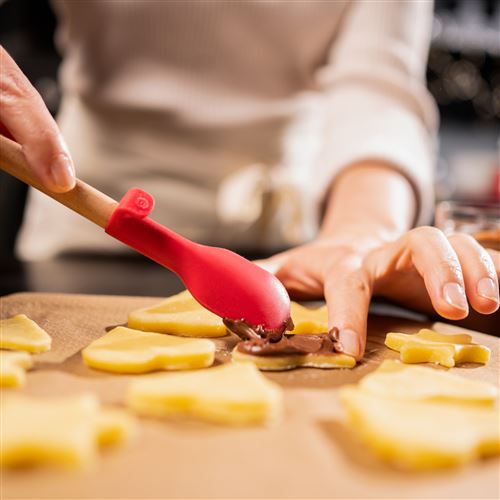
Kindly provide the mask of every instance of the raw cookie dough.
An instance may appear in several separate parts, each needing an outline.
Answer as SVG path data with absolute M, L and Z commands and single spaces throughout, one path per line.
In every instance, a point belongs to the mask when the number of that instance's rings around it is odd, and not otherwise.
M 168 298 L 155 306 L 141 309 L 131 312 L 128 317 L 128 326 L 135 329 L 153 332 L 168 333 L 180 336 L 193 337 L 219 337 L 227 335 L 227 330 L 221 318 L 204 308 L 192 297 L 188 290 Z
M 123 411 L 101 409 L 97 398 L 91 394 L 83 394 L 78 396 L 63 398 L 38 399 L 17 395 L 3 396 L 0 403 L 0 412 L 2 424 L 0 428 L 0 466 L 7 467 L 40 464 L 45 463 L 71 467 L 89 465 L 96 457 L 99 446 L 127 440 L 135 432 L 135 420 Z
M 291 304 L 291 315 L 294 325 L 294 329 L 289 333 L 298 334 L 320 334 L 328 331 L 328 315 L 326 305 L 318 308 L 309 308 L 292 301 Z
M 340 348 L 337 328 L 328 333 L 308 335 L 304 334 L 297 335 L 284 333 L 280 334 L 281 338 L 277 334 L 273 334 L 273 338 L 262 336 L 248 329 L 239 330 L 239 334 L 244 340 L 236 345 L 232 354 L 233 361 L 252 361 L 259 369 L 268 371 L 285 370 L 300 367 L 333 368 L 353 368 L 356 364 L 356 360 L 351 356 L 338 352 Z
M 339 332 L 337 328 L 333 328 L 328 332 L 316 334 L 295 334 L 284 331 L 268 331 L 253 328 L 244 321 L 231 321 L 225 320 L 226 325 L 243 340 L 235 346 L 232 355 L 233 361 L 252 361 L 262 370 L 274 371 L 279 370 L 285 370 L 300 367 L 333 368 L 353 368 L 356 364 L 355 358 L 342 353 L 343 348 L 339 338 Z
M 189 416 L 218 423 L 242 425 L 249 424 L 260 424 L 277 419 L 282 410 L 282 391 L 277 385 L 266 379 L 252 363 L 232 363 L 213 368 L 193 372 L 147 376 L 132 382 L 128 390 L 127 401 L 130 408 L 142 415 L 158 417 L 175 416 Z
M 348 416 L 348 422 L 354 433 L 383 458 L 398 466 L 409 469 L 429 469 L 466 463 L 482 456 L 498 454 L 500 450 L 500 428 L 498 424 L 500 416 L 497 403 L 498 389 L 491 385 L 427 367 L 406 366 L 396 361 L 386 361 L 375 371 L 364 377 L 357 385 L 346 386 L 340 390 L 340 397 Z
M 92 343 L 82 351 L 83 360 L 90 367 L 110 372 L 121 373 L 144 373 L 156 370 L 184 370 L 208 367 L 214 363 L 215 346 L 212 341 L 205 339 L 190 339 L 169 335 L 135 330 L 119 326 Z
M 452 404 L 440 402 L 385 398 L 357 388 L 348 387 L 341 390 L 341 399 L 347 411 L 349 422 L 355 434 L 359 436 L 383 458 L 402 468 L 411 469 L 430 469 L 462 464 L 484 456 L 498 454 L 500 445 L 499 424 L 500 415 L 497 408 L 481 405 Z
M 26 378 L 25 371 L 33 366 L 32 357 L 28 353 L 20 351 L 0 351 L 0 387 L 9 387 L 14 388 L 23 386 Z
M 44 352 L 50 349 L 51 345 L 51 337 L 40 327 L 33 321 L 23 314 L 19 314 L 11 318 L 0 320 L 0 348 L 5 349 L 21 350 L 36 353 Z
M 453 367 L 457 363 L 471 362 L 485 364 L 489 361 L 490 355 L 490 349 L 484 346 L 472 343 L 472 337 L 467 334 L 450 335 L 438 333 L 427 329 L 422 329 L 416 334 L 412 334 L 396 333 L 392 332 L 387 334 L 385 342 L 386 346 L 392 349 L 400 352 L 400 359 L 405 363 L 423 363 L 427 362 L 440 364 L 445 367 Z
M 260 369 L 266 371 L 278 371 L 287 370 L 299 367 L 308 367 L 328 369 L 329 368 L 352 368 L 356 365 L 356 361 L 353 357 L 339 353 L 323 355 L 317 354 L 294 355 L 272 356 L 257 356 L 241 352 L 235 347 L 232 353 L 232 359 L 237 362 L 242 361 L 251 361 Z
M 137 310 L 130 313 L 128 319 L 128 326 L 135 329 L 154 332 L 174 334 L 180 336 L 207 337 L 220 337 L 226 335 L 227 331 L 222 319 L 204 308 L 193 297 L 187 290 L 165 300 L 158 305 Z M 295 326 L 291 333 L 298 334 L 313 334 L 326 332 L 328 328 L 328 322 L 326 306 L 314 309 L 307 308 L 291 301 L 291 316 Z
M 420 400 L 472 403 L 494 405 L 498 397 L 498 389 L 494 385 L 481 381 L 470 379 L 441 370 L 433 369 L 421 366 L 406 365 L 394 360 L 385 360 L 378 369 L 362 378 L 358 385 L 360 389 L 377 396 L 399 399 Z

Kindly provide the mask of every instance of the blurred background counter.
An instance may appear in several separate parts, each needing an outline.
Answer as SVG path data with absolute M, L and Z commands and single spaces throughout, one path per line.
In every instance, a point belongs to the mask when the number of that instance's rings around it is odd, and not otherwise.
M 436 181 L 437 202 L 447 200 L 500 203 L 500 2 L 493 0 L 438 0 L 435 4 L 433 40 L 429 58 L 427 75 L 429 88 L 437 102 L 441 113 L 440 150 Z M 15 238 L 22 221 L 27 187 L 0 171 L 0 295 L 21 291 L 37 291 L 141 295 L 167 295 L 182 289 L 182 284 L 171 273 L 139 257 L 113 257 L 74 255 L 48 262 L 20 263 L 14 257 Z M 0 42 L 13 57 L 34 84 L 53 114 L 58 110 L 60 94 L 57 82 L 57 74 L 60 58 L 55 49 L 53 40 L 55 20 L 47 0 L 11 0 L 4 2 L 0 1 Z M 495 328 L 491 318 L 471 318 L 476 328 L 492 332 Z M 252 259 L 261 255 L 249 255 Z

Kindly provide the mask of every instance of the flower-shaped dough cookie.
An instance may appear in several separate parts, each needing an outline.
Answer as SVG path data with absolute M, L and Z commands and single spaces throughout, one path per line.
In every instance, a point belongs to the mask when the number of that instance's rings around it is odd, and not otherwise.
M 485 364 L 489 361 L 490 355 L 490 350 L 485 346 L 472 343 L 472 337 L 467 334 L 450 335 L 438 333 L 427 329 L 422 329 L 416 334 L 408 334 L 393 332 L 387 334 L 385 342 L 386 346 L 392 349 L 400 352 L 400 359 L 405 363 L 423 363 L 427 362 L 440 364 L 445 367 L 453 367 L 457 363 L 471 362 Z
M 255 332 L 246 333 L 240 332 L 239 334 L 243 341 L 238 343 L 232 353 L 232 361 L 252 361 L 259 369 L 269 371 L 286 370 L 298 367 L 331 368 L 353 368 L 356 364 L 356 359 L 341 352 L 341 347 L 338 337 L 338 329 L 333 328 L 329 333 L 313 334 L 293 334 L 283 333 L 279 339 L 276 335 L 272 338 Z
M 466 378 L 428 367 L 408 366 L 395 361 L 385 361 L 378 369 L 367 375 L 356 385 L 345 386 L 340 391 L 340 397 L 348 415 L 348 422 L 354 433 L 383 458 L 399 466 L 410 469 L 435 468 L 461 464 L 483 456 L 498 454 L 500 450 L 499 412 L 497 407 L 498 389 L 491 384 Z
M 12 388 L 24 386 L 26 376 L 25 371 L 33 366 L 33 361 L 31 355 L 25 352 L 19 351 L 0 351 L 0 387 L 10 387 Z
M 0 348 L 26 351 L 34 353 L 39 353 L 49 350 L 51 346 L 51 337 L 40 327 L 32 320 L 22 313 L 11 318 L 0 320 Z
M 261 424 L 275 419 L 280 415 L 282 407 L 282 393 L 280 387 L 266 379 L 252 363 L 232 363 L 213 368 L 192 372 L 146 376 L 131 383 L 127 396 L 127 402 L 130 408 L 142 415 L 159 417 L 172 416 L 188 416 L 223 424 Z
M 214 363 L 215 346 L 212 341 L 205 339 L 191 339 L 156 333 L 140 331 L 120 326 L 115 328 L 91 344 L 82 351 L 83 360 L 88 366 L 105 371 L 119 373 L 144 373 L 156 370 L 182 370 L 208 367 Z
M 388 398 L 351 386 L 341 390 L 341 400 L 347 411 L 349 422 L 356 434 L 383 458 L 402 468 L 413 469 L 430 469 L 462 464 L 484 456 L 498 454 L 500 447 L 499 421 L 500 415 L 495 407 L 473 404 L 453 404 L 443 402 Z
M 95 459 L 99 446 L 123 441 L 132 435 L 135 429 L 135 420 L 123 411 L 101 409 L 96 397 L 90 393 L 66 398 L 48 399 L 38 399 L 17 395 L 2 396 L 0 404 L 0 413 L 2 424 L 0 428 L 0 463 L 1 467 L 49 463 L 70 467 L 83 466 Z
M 167 333 L 176 335 L 190 337 L 219 337 L 227 335 L 227 330 L 221 318 L 204 308 L 194 299 L 188 290 L 168 298 L 157 305 L 148 308 L 144 308 L 131 312 L 128 317 L 128 327 L 151 332 Z
M 422 366 L 407 365 L 395 360 L 385 360 L 378 368 L 361 379 L 357 387 L 378 396 L 390 398 L 414 400 L 425 400 L 470 403 L 494 405 L 498 397 L 498 388 L 486 382 L 467 378 L 442 370 L 432 369 Z
M 190 292 L 186 290 L 161 302 L 154 306 L 137 310 L 130 313 L 128 319 L 128 327 L 145 331 L 174 334 L 180 336 L 203 337 L 220 337 L 226 335 L 227 331 L 222 319 L 201 306 L 192 296 Z M 291 302 L 291 316 L 294 323 L 294 330 L 289 333 L 300 334 L 311 334 L 328 332 L 328 322 L 326 305 L 312 310 L 295 302 Z

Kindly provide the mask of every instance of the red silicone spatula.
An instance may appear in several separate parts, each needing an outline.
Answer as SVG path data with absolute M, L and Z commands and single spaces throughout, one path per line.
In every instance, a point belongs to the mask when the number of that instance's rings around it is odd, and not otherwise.
M 229 250 L 197 244 L 177 234 L 148 217 L 154 206 L 154 200 L 149 194 L 139 189 L 130 189 L 119 203 L 85 183 L 77 179 L 76 187 L 69 192 L 61 194 L 48 192 L 32 173 L 18 144 L 0 135 L 0 168 L 24 182 L 41 191 L 101 227 L 110 235 L 176 273 L 199 303 L 221 317 L 236 321 L 243 320 L 254 328 L 261 327 L 265 330 L 283 330 L 290 317 L 290 300 L 284 287 L 275 276 Z

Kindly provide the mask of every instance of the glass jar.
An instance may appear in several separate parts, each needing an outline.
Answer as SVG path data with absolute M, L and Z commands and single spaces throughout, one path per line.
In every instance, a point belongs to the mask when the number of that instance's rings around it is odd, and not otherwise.
M 485 247 L 500 250 L 500 204 L 492 203 L 472 203 L 449 201 L 445 201 L 438 204 L 436 208 L 436 226 L 446 234 L 450 234 L 454 232 L 463 232 L 471 235 L 481 244 Z

